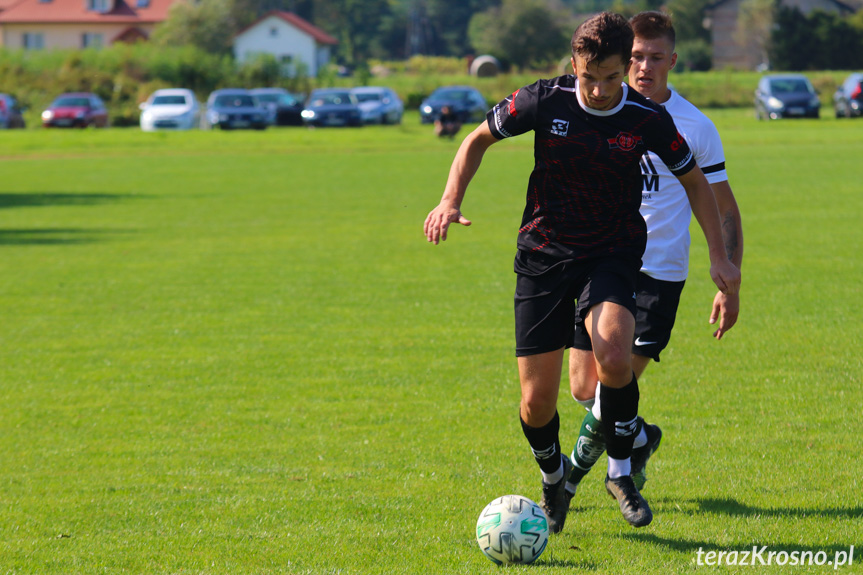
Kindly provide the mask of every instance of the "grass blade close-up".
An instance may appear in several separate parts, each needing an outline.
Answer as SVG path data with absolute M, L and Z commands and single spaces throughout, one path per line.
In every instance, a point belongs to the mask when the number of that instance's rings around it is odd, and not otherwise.
M 433 246 L 422 236 L 423 219 L 439 200 L 460 139 L 441 141 L 411 113 L 400 126 L 339 130 L 280 129 L 263 132 L 142 133 L 135 129 L 0 133 L 0 557 L 0 574 L 498 573 L 474 541 L 477 516 L 490 500 L 509 493 L 540 499 L 540 477 L 518 422 L 519 386 L 514 350 L 512 262 L 534 148 L 530 135 L 500 143 L 488 152 L 462 207 L 473 226 L 452 228 L 445 244 Z M 764 553 L 822 553 L 832 561 L 855 546 L 854 564 L 837 566 L 839 572 L 858 572 L 863 561 L 861 471 L 861 265 L 860 122 L 829 119 L 758 123 L 747 110 L 708 111 L 723 136 L 730 182 L 742 211 L 745 241 L 740 322 L 717 343 L 708 320 L 714 293 L 704 238 L 694 221 L 691 268 L 670 346 L 641 379 L 641 413 L 665 431 L 661 449 L 651 458 L 645 494 L 656 516 L 649 528 L 629 528 L 603 486 L 605 456 L 581 484 L 565 527 L 533 565 L 509 567 L 516 572 L 673 574 L 695 572 L 706 554 L 768 548 Z M 584 411 L 570 398 L 565 380 L 560 390 L 561 440 L 570 450 Z M 770 572 L 826 573 L 834 567 L 787 565 Z M 749 573 L 748 567 L 723 565 L 710 572 Z

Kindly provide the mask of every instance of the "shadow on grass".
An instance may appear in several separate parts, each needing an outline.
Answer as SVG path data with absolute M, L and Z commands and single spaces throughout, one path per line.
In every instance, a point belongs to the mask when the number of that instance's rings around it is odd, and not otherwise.
M 677 504 L 682 504 L 687 506 L 694 505 L 696 513 L 708 513 L 741 517 L 791 517 L 802 518 L 809 517 L 850 518 L 863 519 L 863 507 L 859 506 L 824 508 L 806 508 L 802 507 L 770 508 L 759 507 L 745 504 L 730 498 L 704 498 L 680 500 L 660 498 L 655 501 L 663 503 L 673 507 Z M 663 512 L 674 512 L 674 509 L 666 508 Z
M 708 552 L 713 551 L 752 551 L 753 547 L 760 549 L 766 546 L 767 550 L 762 553 L 766 557 L 771 552 L 779 552 L 784 551 L 788 553 L 795 551 L 799 554 L 810 552 L 814 555 L 820 552 L 825 552 L 830 560 L 840 553 L 847 553 L 854 541 L 844 545 L 828 544 L 772 544 L 768 542 L 754 542 L 732 546 L 724 545 L 719 545 L 705 541 L 678 539 L 658 536 L 652 533 L 625 533 L 621 537 L 641 543 L 656 545 L 681 553 L 694 555 L 700 551 Z
M 94 205 L 140 197 L 130 195 L 103 193 L 73 193 L 49 192 L 47 193 L 0 193 L 0 209 L 27 207 L 36 207 L 66 205 Z
M 129 234 L 127 230 L 105 230 L 61 228 L 49 228 L 45 229 L 0 229 L 0 246 L 47 245 L 76 245 L 94 243 L 114 238 L 120 235 Z

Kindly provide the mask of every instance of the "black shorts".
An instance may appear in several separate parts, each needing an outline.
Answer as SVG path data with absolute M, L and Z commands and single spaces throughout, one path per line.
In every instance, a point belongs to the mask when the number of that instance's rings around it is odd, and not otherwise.
M 659 361 L 660 354 L 669 343 L 685 281 L 673 282 L 658 280 L 643 273 L 638 272 L 636 305 L 637 303 L 635 338 L 633 345 L 633 353 Z M 591 342 L 583 323 L 580 319 L 576 317 L 571 347 L 583 350 L 592 350 Z
M 636 306 L 635 295 L 636 278 L 641 264 L 640 258 L 610 257 L 579 261 L 554 258 L 542 253 L 519 250 L 515 260 L 514 268 L 517 275 L 515 301 L 516 356 L 526 356 L 549 352 L 569 346 L 573 339 L 574 326 L 572 317 L 584 318 L 591 307 L 602 302 L 613 302 L 628 308 L 635 315 Z

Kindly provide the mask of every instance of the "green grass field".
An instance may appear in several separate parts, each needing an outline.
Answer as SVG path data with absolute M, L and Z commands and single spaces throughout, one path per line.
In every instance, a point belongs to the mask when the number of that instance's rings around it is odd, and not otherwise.
M 340 130 L 144 134 L 136 130 L 0 132 L 0 574 L 469 574 L 502 572 L 483 556 L 474 542 L 476 516 L 490 499 L 512 492 L 539 499 L 539 476 L 518 423 L 518 382 L 513 350 L 512 261 L 532 154 L 532 137 L 503 142 L 490 150 L 462 208 L 474 226 L 452 230 L 448 243 L 431 247 L 422 236 L 422 219 L 438 201 L 458 142 L 439 141 L 411 114 L 403 126 Z M 746 246 L 740 323 L 720 342 L 712 341 L 708 318 L 713 295 L 703 238 L 695 227 L 692 269 L 671 346 L 641 381 L 642 414 L 665 430 L 662 448 L 651 461 L 645 493 L 657 518 L 640 531 L 626 526 L 596 471 L 584 480 L 563 534 L 553 537 L 538 563 L 506 572 L 615 574 L 738 573 L 829 573 L 834 567 L 698 567 L 698 551 L 739 551 L 767 545 L 769 551 L 856 552 L 854 564 L 837 571 L 863 572 L 861 469 L 861 245 L 863 121 L 786 121 L 758 124 L 747 109 L 711 113 L 723 136 L 731 181 L 743 213 Z M 570 447 L 582 414 L 563 386 L 561 393 L 562 440 Z

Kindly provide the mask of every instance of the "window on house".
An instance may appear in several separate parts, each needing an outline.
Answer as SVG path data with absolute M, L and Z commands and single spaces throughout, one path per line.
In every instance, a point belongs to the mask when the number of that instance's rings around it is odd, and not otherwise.
M 104 13 L 110 11 L 111 7 L 111 0 L 87 0 L 87 9 L 91 11 L 100 12 Z
M 269 31 L 269 35 L 272 37 L 277 37 L 278 35 L 278 29 L 275 27 L 271 27 Z
M 37 50 L 44 49 L 44 37 L 42 33 L 24 33 L 22 38 L 23 48 L 27 50 Z
M 150 0 L 137 0 L 136 5 L 137 8 L 148 8 L 150 5 Z
M 103 35 L 95 33 L 82 33 L 81 46 L 83 48 L 101 48 L 103 45 Z

